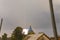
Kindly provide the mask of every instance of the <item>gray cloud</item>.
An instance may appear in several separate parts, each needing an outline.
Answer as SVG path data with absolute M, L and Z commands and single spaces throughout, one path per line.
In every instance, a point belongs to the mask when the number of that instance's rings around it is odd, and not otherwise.
M 0 19 L 2 16 L 4 20 L 3 23 L 1 34 L 3 34 L 5 32 L 9 34 L 10 34 L 13 29 L 17 26 L 22 26 L 24 28 L 29 28 L 29 25 L 32 24 L 32 27 L 33 29 L 36 33 L 41 32 L 45 32 L 47 35 L 52 36 L 53 36 L 53 32 L 52 27 L 51 18 L 49 6 L 49 1 L 47 0 L 1 0 L 0 4 L 1 2 L 0 6 L 1 10 L 0 8 Z M 56 21 L 58 32 L 59 34 L 60 32 L 59 30 L 60 26 L 59 28 L 60 24 L 60 20 L 59 15 L 60 17 L 60 11 L 59 13 L 60 9 L 60 7 L 59 9 L 60 5 L 59 7 L 60 1 L 58 0 L 53 0 L 54 6 L 55 15 Z M 28 25 L 25 25 L 26 24 Z

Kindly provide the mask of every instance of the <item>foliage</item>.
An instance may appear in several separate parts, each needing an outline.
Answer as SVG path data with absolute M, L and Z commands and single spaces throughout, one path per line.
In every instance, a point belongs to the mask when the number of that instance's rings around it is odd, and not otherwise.
M 24 30 L 20 27 L 16 27 L 16 28 L 13 32 L 11 36 L 11 40 L 22 40 L 23 38 L 22 30 Z
M 2 40 L 7 40 L 7 34 L 5 32 L 3 36 L 2 34 Z

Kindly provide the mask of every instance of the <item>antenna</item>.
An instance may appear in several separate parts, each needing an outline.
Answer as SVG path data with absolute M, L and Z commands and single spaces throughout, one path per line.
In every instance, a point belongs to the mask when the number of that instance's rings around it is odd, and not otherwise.
M 0 32 L 1 30 L 3 20 L 3 18 L 1 18 L 0 28 Z

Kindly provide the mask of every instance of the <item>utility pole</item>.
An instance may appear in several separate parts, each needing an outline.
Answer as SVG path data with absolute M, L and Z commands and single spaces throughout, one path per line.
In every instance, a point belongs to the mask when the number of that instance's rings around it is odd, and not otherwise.
M 0 32 L 1 32 L 2 22 L 3 22 L 3 18 L 1 18 L 0 28 Z
M 58 40 L 57 30 L 56 25 L 54 14 L 53 5 L 52 0 L 49 0 L 50 7 L 51 15 L 52 23 L 53 31 L 55 39 L 56 40 Z

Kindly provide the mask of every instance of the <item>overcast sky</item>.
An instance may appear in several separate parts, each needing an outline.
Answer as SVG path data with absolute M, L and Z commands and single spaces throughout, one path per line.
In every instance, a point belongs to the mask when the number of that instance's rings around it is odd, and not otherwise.
M 3 20 L 3 22 L 2 29 L 0 35 L 4 34 L 2 33 L 7 33 L 8 35 L 12 33 L 12 32 L 17 26 L 21 26 L 23 28 L 29 28 L 29 27 L 31 23 L 32 29 L 33 29 L 35 33 L 42 32 L 43 32 L 49 36 L 53 36 L 53 32 L 52 27 L 51 18 L 49 6 L 49 0 L 0 0 L 0 20 L 2 16 Z M 54 3 L 53 7 L 54 6 L 55 15 L 57 27 L 58 33 L 59 36 L 60 34 L 60 30 L 59 32 L 60 28 L 59 30 L 60 26 L 60 0 L 53 0 L 53 5 Z M 26 24 L 28 25 L 25 25 Z

